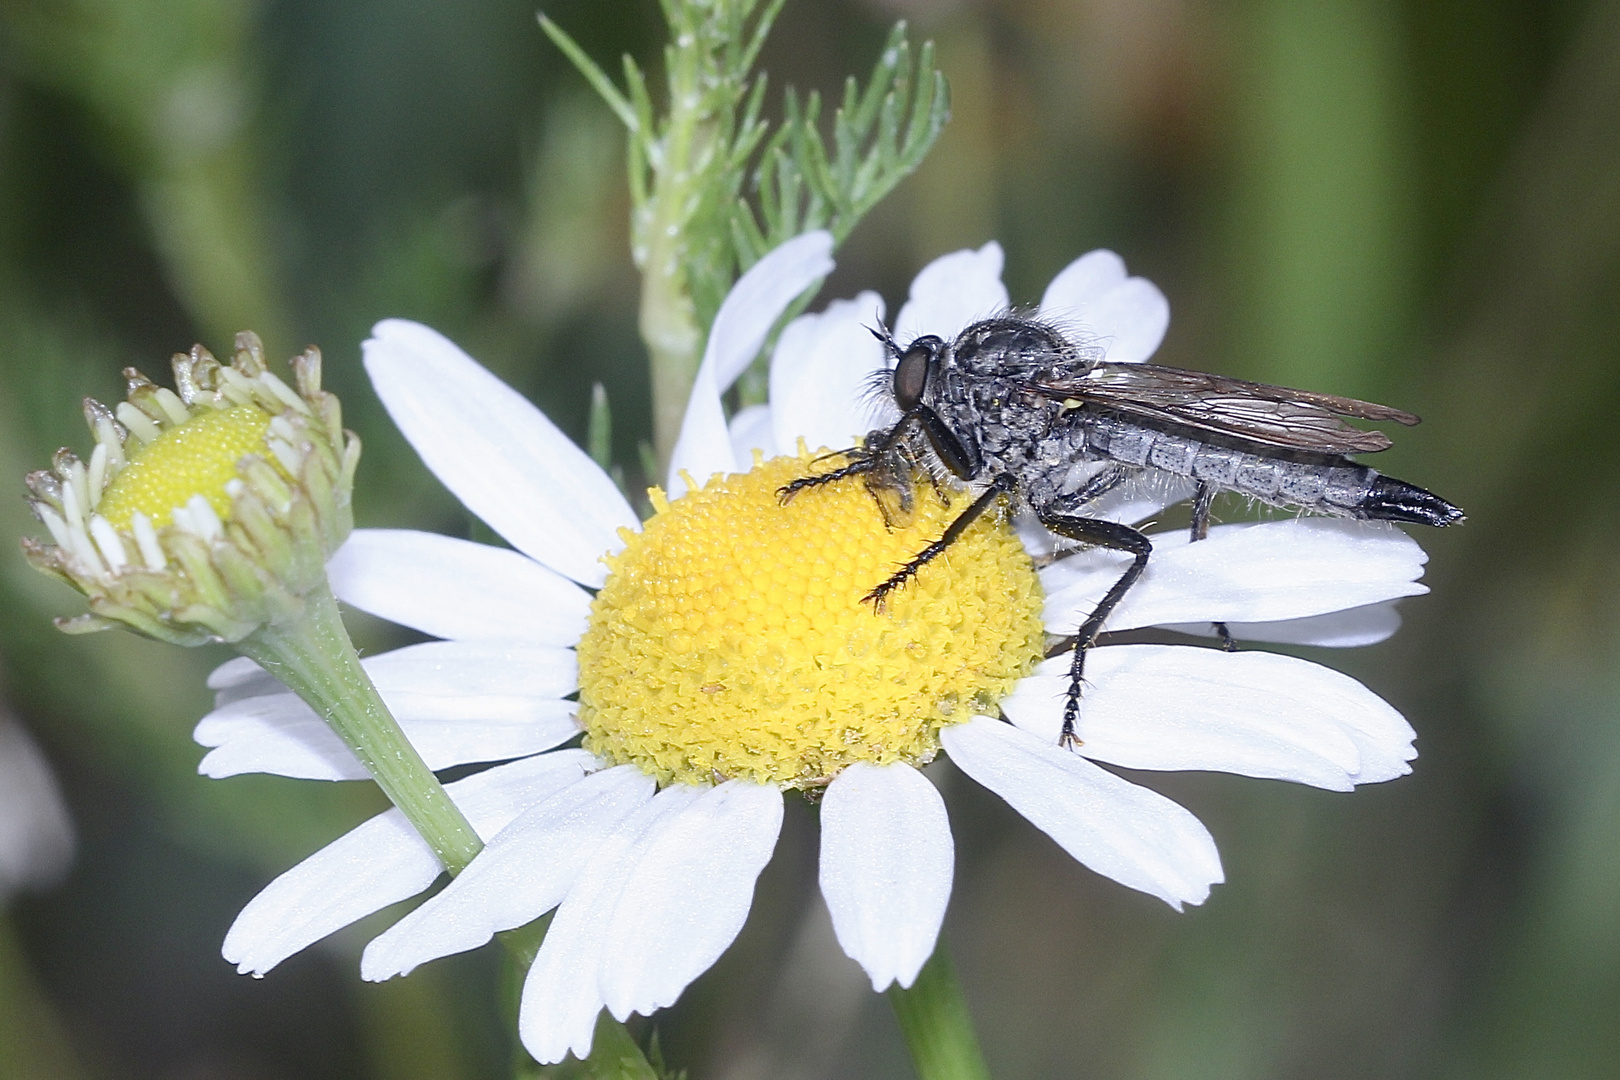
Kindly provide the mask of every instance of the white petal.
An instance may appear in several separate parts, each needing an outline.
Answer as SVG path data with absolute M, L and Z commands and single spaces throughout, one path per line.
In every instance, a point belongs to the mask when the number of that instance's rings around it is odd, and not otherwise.
M 755 405 L 743 408 L 734 415 L 729 425 L 729 435 L 735 460 L 741 465 L 751 465 L 756 450 L 766 459 L 777 456 L 772 427 L 771 409 L 767 406 Z
M 1126 645 L 1098 648 L 1088 655 L 1078 728 L 1081 755 L 1135 769 L 1221 771 L 1304 783 L 1333 790 L 1350 790 L 1355 784 L 1386 780 L 1410 770 L 1404 763 L 1414 756 L 1411 730 L 1392 708 L 1353 679 L 1331 669 L 1290 657 L 1258 651 L 1232 653 L 1188 646 Z M 1003 712 L 1014 724 L 1053 745 L 1058 742 L 1071 653 L 1050 659 L 1000 703 Z M 1376 740 L 1378 752 L 1367 762 L 1360 747 Z
M 419 703 L 418 715 L 425 715 L 420 699 L 444 699 L 432 715 L 487 715 L 492 708 L 499 713 L 501 706 L 481 704 L 479 698 L 559 698 L 578 688 L 577 656 L 571 648 L 507 641 L 468 640 L 423 643 L 394 650 L 361 661 L 365 670 L 384 695 L 412 695 Z
M 1168 507 L 1191 499 L 1197 490 L 1194 480 L 1151 469 L 1146 474 L 1107 493 L 1086 506 L 1084 514 L 1138 527 Z
M 880 424 L 882 403 L 869 393 L 873 374 L 887 370 L 885 351 L 871 331 L 882 324 L 885 309 L 881 296 L 865 291 L 853 300 L 834 300 L 824 313 L 800 316 L 785 328 L 773 353 L 770 375 L 770 394 L 775 454 L 795 454 L 802 437 L 809 451 L 845 449 Z
M 1056 275 L 1047 287 L 1039 309 L 1043 318 L 1058 320 L 1082 317 L 1086 307 L 1097 298 L 1124 283 L 1128 276 L 1123 258 L 1109 249 L 1096 249 L 1077 258 Z
M 607 934 L 614 910 L 649 838 L 657 833 L 658 824 L 688 808 L 703 792 L 694 786 L 676 784 L 664 789 L 640 808 L 602 843 L 557 911 L 540 950 L 526 977 L 519 1012 L 519 1035 L 526 1049 L 540 1064 L 558 1063 L 571 1051 L 582 1060 L 589 1054 L 597 1016 L 605 1003 L 600 978 L 602 960 L 610 944 Z
M 209 713 L 194 727 L 193 738 L 200 745 L 213 748 L 199 762 L 198 773 L 216 779 L 250 773 L 265 773 L 303 779 L 332 780 L 368 780 L 369 773 L 340 738 L 308 706 L 290 692 L 239 699 Z
M 267 694 L 285 693 L 287 688 L 250 658 L 238 656 L 220 665 L 211 672 L 206 681 L 207 687 L 215 691 L 215 706 L 219 707 L 237 700 Z
M 773 853 L 784 813 L 780 789 L 733 779 L 707 791 L 683 810 L 658 822 L 625 881 L 608 927 L 600 977 L 604 1004 L 621 1022 L 633 1012 L 645 1015 L 673 1003 L 688 984 L 717 960 L 742 928 L 751 905 L 756 879 Z
M 577 656 L 573 650 L 527 642 L 469 640 L 421 643 L 363 659 L 362 666 L 379 688 L 399 693 L 462 698 L 480 694 L 532 697 L 560 697 L 577 689 Z M 232 694 L 232 700 L 264 694 L 285 693 L 287 688 L 252 660 L 241 656 L 219 666 L 210 675 L 206 684 L 219 695 Z
M 458 765 L 507 760 L 549 750 L 579 735 L 581 730 L 576 718 L 577 704 L 560 701 L 528 701 L 520 712 L 511 716 L 476 719 L 446 719 L 408 716 L 409 703 L 392 708 L 408 739 L 418 750 L 430 769 L 437 771 Z
M 881 767 L 858 763 L 845 768 L 828 787 L 821 808 L 820 884 L 841 946 L 870 976 L 874 991 L 881 992 L 894 982 L 909 988 L 935 946 L 951 890 L 954 865 L 954 848 L 943 800 L 931 782 L 916 769 L 903 763 Z
M 705 352 L 705 362 L 711 364 L 720 390 L 728 389 L 756 358 L 769 332 L 792 301 L 818 280 L 832 271 L 833 236 L 823 230 L 815 230 L 790 239 L 768 253 L 737 280 L 716 315 Z
M 1124 261 L 1112 251 L 1098 250 L 1081 257 L 1064 269 L 1048 286 L 1040 308 L 1040 315 L 1073 332 L 1078 339 L 1102 347 L 1109 362 L 1140 362 L 1151 356 L 1162 340 L 1169 322 L 1169 305 L 1161 291 L 1147 279 L 1127 276 Z
M 66 871 L 76 847 L 72 823 L 47 760 L 22 727 L 6 715 L 0 713 L 0 907 L 17 890 L 53 885 Z
M 589 613 L 590 595 L 573 582 L 516 551 L 430 533 L 407 530 L 362 529 L 355 531 L 328 563 L 328 575 L 337 598 L 352 606 L 435 637 L 455 639 L 500 639 L 572 646 L 584 631 Z
M 577 686 L 577 667 L 573 651 L 546 646 L 475 641 L 423 643 L 362 661 L 393 715 L 430 768 L 524 756 L 554 747 L 578 733 L 574 704 L 560 699 Z M 284 690 L 278 693 L 232 698 L 200 720 L 193 734 L 197 742 L 216 749 L 202 760 L 199 771 L 214 778 L 259 771 L 307 779 L 365 779 L 369 775 L 337 735 L 300 699 Z
M 1114 489 L 1084 506 L 1084 515 L 1142 528 L 1144 522 L 1169 506 L 1193 498 L 1196 486 L 1194 481 L 1158 470 L 1149 470 L 1145 474 Z M 1073 552 L 1075 542 L 1057 537 L 1039 523 L 1032 513 L 1024 512 L 1017 517 L 1016 528 L 1027 551 L 1034 557 L 1044 559 L 1059 551 Z M 1083 559 L 1077 563 L 1066 563 L 1065 568 L 1054 570 L 1046 587 L 1049 593 L 1072 579 L 1066 576 L 1090 565 Z M 1105 462 L 1077 462 L 1082 483 L 1106 466 Z
M 227 934 L 221 951 L 226 960 L 236 964 L 240 973 L 261 975 L 303 948 L 358 919 L 426 889 L 442 870 L 431 849 L 415 832 L 398 810 L 391 810 L 364 823 L 275 879 L 242 910 Z
M 529 809 L 494 837 L 466 869 L 443 890 L 369 944 L 362 958 L 362 978 L 378 981 L 406 973 L 427 960 L 480 947 L 497 932 L 524 925 L 557 905 L 601 843 L 634 811 L 653 797 L 654 781 L 634 766 L 624 765 L 597 772 L 561 790 Z
M 1213 621 L 1266 622 L 1317 615 L 1429 591 L 1417 581 L 1427 557 L 1415 541 L 1390 524 L 1322 518 L 1305 518 L 1213 528 L 1207 540 L 1189 544 L 1185 530 L 1152 535 L 1154 549 L 1145 572 L 1106 624 L 1112 630 L 1176 623 Z M 1088 615 L 1130 560 L 1120 553 L 1090 548 L 1041 571 L 1047 595 L 1044 615 L 1049 631 L 1069 634 Z
M 363 348 L 365 366 L 389 414 L 429 468 L 462 503 L 520 551 L 576 581 L 598 587 L 606 576 L 601 556 L 622 546 L 618 528 L 638 528 L 638 519 L 609 477 L 578 447 L 529 402 L 439 333 L 421 324 L 394 319 L 378 323 Z
M 831 235 L 822 230 L 795 236 L 765 256 L 737 280 L 715 317 L 672 458 L 667 487 L 669 498 L 676 498 L 687 489 L 680 474 L 684 469 L 699 486 L 714 474 L 737 472 L 740 465 L 733 452 L 720 398 L 758 353 L 773 325 L 794 299 L 833 269 Z
M 243 973 L 261 975 L 303 948 L 358 919 L 423 891 L 443 870 L 434 853 L 396 809 L 374 817 L 282 874 L 248 903 L 227 933 L 221 953 Z M 563 751 L 495 768 L 447 786 L 447 790 L 480 835 L 488 838 L 536 800 L 546 798 L 560 785 L 575 782 L 592 761 L 584 751 Z
M 563 789 L 577 783 L 586 774 L 601 767 L 599 761 L 586 750 L 567 749 L 536 755 L 493 767 L 445 786 L 481 839 L 487 842 L 510 824 L 517 816 Z
M 896 339 L 903 344 L 922 334 L 933 334 L 949 340 L 973 322 L 1004 312 L 1009 306 L 1008 294 L 1000 279 L 1004 258 L 1000 245 L 991 241 L 978 250 L 966 249 L 937 258 L 922 270 L 913 281 L 907 303 L 902 307 L 893 329 Z
M 216 779 L 249 773 L 266 773 L 294 778 L 332 781 L 370 779 L 370 774 L 344 743 L 302 700 L 291 694 L 261 696 L 232 703 L 207 715 L 194 730 L 194 740 L 213 749 L 199 763 L 199 773 Z M 411 703 L 385 697 L 402 730 L 430 769 L 437 770 L 462 764 L 509 759 L 550 749 L 580 734 L 573 703 L 565 701 L 529 701 L 505 718 L 451 719 L 410 715 Z
M 1394 600 L 1305 618 L 1254 623 L 1230 622 L 1225 624 L 1233 638 L 1244 641 L 1340 648 L 1361 647 L 1381 642 L 1392 636 L 1402 624 L 1397 601 Z M 1197 636 L 1217 637 L 1217 632 L 1211 623 L 1188 623 L 1184 624 L 1167 624 L 1162 628 Z
M 1224 880 L 1218 854 L 1209 833 L 1191 813 L 1165 797 L 1127 781 L 1046 740 L 985 716 L 941 730 L 942 743 L 954 762 L 967 774 L 1000 796 L 1082 864 L 1129 887 L 1157 896 L 1179 911 L 1184 903 L 1203 903 L 1211 885 Z

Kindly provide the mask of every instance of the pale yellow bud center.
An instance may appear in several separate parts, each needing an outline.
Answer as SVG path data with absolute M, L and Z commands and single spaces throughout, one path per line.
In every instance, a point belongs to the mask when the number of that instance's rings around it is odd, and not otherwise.
M 222 519 L 228 518 L 232 500 L 226 489 L 228 482 L 238 476 L 237 464 L 244 455 L 253 454 L 268 457 L 264 440 L 272 416 L 260 408 L 246 406 L 220 410 L 203 410 L 182 424 L 165 429 L 158 438 L 134 451 L 125 467 L 109 483 L 96 510 L 117 529 L 128 529 L 135 511 L 143 512 L 156 528 L 169 524 L 174 508 L 185 505 L 193 495 L 201 495 Z

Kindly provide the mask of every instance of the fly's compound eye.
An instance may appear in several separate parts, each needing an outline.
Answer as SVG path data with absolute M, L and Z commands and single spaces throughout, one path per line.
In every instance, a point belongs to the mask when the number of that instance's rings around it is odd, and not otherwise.
M 938 338 L 930 335 L 918 339 L 910 344 L 901 355 L 894 372 L 893 389 L 897 405 L 904 413 L 910 413 L 921 404 L 935 359 L 943 342 Z

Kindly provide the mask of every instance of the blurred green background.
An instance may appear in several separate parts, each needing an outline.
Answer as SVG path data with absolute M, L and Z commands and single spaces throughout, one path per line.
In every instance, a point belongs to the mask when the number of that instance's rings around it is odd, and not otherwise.
M 823 299 L 875 286 L 896 310 L 914 270 L 943 251 L 1000 239 L 1014 301 L 1031 302 L 1068 259 L 1097 245 L 1115 248 L 1172 299 L 1164 362 L 1384 401 L 1426 416 L 1377 463 L 1466 507 L 1465 528 L 1423 535 L 1435 594 L 1406 604 L 1407 628 L 1383 646 L 1321 658 L 1363 679 L 1413 720 L 1422 754 L 1413 776 L 1349 796 L 1220 775 L 1148 777 L 1211 826 L 1231 882 L 1184 916 L 1083 870 L 988 793 L 941 770 L 961 851 L 948 931 L 997 1078 L 1620 1077 L 1620 498 L 1620 4 L 1505 0 L 790 0 L 763 59 L 774 81 L 829 91 L 868 67 L 895 17 L 938 43 L 956 114 L 929 161 L 852 235 Z M 515 0 L 0 0 L 0 471 L 15 493 L 0 503 L 0 539 L 31 531 L 20 480 L 61 444 L 87 448 L 78 398 L 118 398 L 125 364 L 164 376 L 170 352 L 254 326 L 281 357 L 315 341 L 366 449 L 358 496 L 360 521 L 479 534 L 388 425 L 358 366 L 358 345 L 375 319 L 404 315 L 437 325 L 582 438 L 592 382 L 604 382 L 615 410 L 615 452 L 637 484 L 636 449 L 650 422 L 627 242 L 621 133 Z M 509 1072 L 490 955 L 459 956 L 382 987 L 356 977 L 365 925 L 248 981 L 217 956 L 236 910 L 271 877 L 379 806 L 363 785 L 198 777 L 190 727 L 209 705 L 202 676 L 224 653 L 176 650 L 123 635 L 60 637 L 47 619 L 76 609 L 67 591 L 29 572 L 14 546 L 0 560 L 0 687 L 56 766 L 82 836 L 77 866 L 64 884 L 0 912 L 0 1076 L 26 1078 L 495 1078 Z M 670 1058 L 704 1080 L 910 1075 L 888 1008 L 837 949 L 814 892 L 814 824 L 797 803 L 739 943 L 658 1022 Z M 625 49 L 656 69 L 663 30 L 656 4 L 553 0 L 545 9 L 611 70 Z M 363 621 L 356 634 L 372 650 L 399 640 Z

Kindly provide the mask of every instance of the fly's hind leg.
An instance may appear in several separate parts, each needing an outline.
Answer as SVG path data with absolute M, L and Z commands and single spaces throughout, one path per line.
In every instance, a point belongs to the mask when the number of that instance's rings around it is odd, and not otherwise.
M 1198 482 L 1193 502 L 1190 542 L 1197 542 L 1207 538 L 1211 508 L 1216 491 L 1208 482 Z M 1216 621 L 1211 624 L 1221 641 L 1223 650 L 1230 652 L 1237 651 L 1238 646 L 1225 622 Z
M 1147 564 L 1152 548 L 1147 537 L 1135 529 L 1107 520 L 1049 513 L 1041 515 L 1042 524 L 1055 533 L 1086 544 L 1126 552 L 1134 556 L 1133 562 L 1103 597 L 1077 631 L 1070 673 L 1070 684 L 1065 705 L 1060 744 L 1071 748 L 1080 743 L 1076 731 L 1085 657 L 1094 644 L 1106 620 L 1140 576 Z

